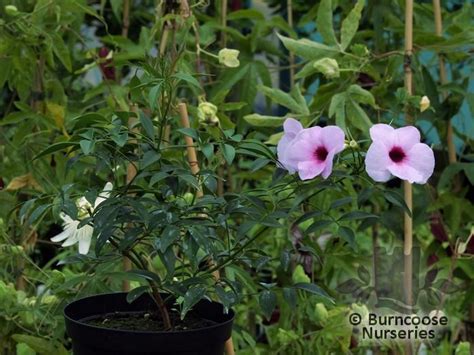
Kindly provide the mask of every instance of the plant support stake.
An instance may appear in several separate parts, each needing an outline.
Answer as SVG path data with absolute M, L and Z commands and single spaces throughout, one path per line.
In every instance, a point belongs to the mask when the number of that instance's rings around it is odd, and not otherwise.
M 199 172 L 199 164 L 197 158 L 196 150 L 194 145 L 193 138 L 185 134 L 185 141 L 187 149 L 187 157 L 192 173 L 196 176 Z M 179 103 L 178 108 L 181 121 L 181 126 L 184 128 L 190 128 L 189 116 L 188 115 L 187 107 L 185 103 Z M 233 344 L 232 337 L 227 340 L 225 344 L 225 348 L 226 354 L 233 355 L 235 354 Z M 200 186 L 196 193 L 196 195 L 198 198 L 203 196 L 203 192 Z M 214 278 L 218 281 L 220 277 L 220 274 L 218 270 L 213 272 Z
M 412 277 L 413 259 L 412 255 L 413 235 L 413 221 L 412 217 L 406 211 L 404 214 L 404 282 L 405 302 L 408 307 L 413 306 L 412 291 Z M 405 61 L 404 65 L 405 79 L 405 88 L 409 96 L 412 95 L 413 91 L 412 74 L 411 66 L 413 51 L 413 0 L 405 0 Z M 413 196 L 412 186 L 408 181 L 404 180 L 404 200 L 409 210 L 413 213 Z M 406 124 L 413 124 L 413 118 L 407 108 L 406 115 Z M 411 342 L 406 342 L 406 353 L 411 355 L 412 351 Z
M 451 122 L 451 118 L 447 122 L 447 143 L 449 163 L 452 164 L 457 162 L 454 141 L 453 132 L 453 128 Z M 442 37 L 443 28 L 442 25 L 442 18 L 440 0 L 433 0 L 433 6 L 435 25 L 435 31 L 436 35 Z M 445 64 L 443 55 L 439 53 L 438 57 L 439 61 L 439 72 L 441 86 L 447 83 L 447 76 Z M 442 91 L 442 98 L 445 99 L 447 98 L 446 91 Z

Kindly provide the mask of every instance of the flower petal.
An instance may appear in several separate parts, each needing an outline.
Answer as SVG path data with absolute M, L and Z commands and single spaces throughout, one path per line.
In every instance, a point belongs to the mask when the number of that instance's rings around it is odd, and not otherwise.
M 299 162 L 308 161 L 314 160 L 314 152 L 316 148 L 321 142 L 320 137 L 321 131 L 321 127 L 316 126 L 300 131 L 292 142 L 287 149 L 285 157 L 286 162 L 294 169 L 297 170 Z
M 323 171 L 326 166 L 326 163 L 318 163 L 315 161 L 304 161 L 298 163 L 298 170 L 299 176 L 301 180 L 307 180 L 312 179 L 317 176 Z
M 394 144 L 398 145 L 406 151 L 410 150 L 414 145 L 420 143 L 420 139 L 421 139 L 419 130 L 413 126 L 405 126 L 395 130 L 395 139 Z
M 325 161 L 325 165 L 324 169 L 321 174 L 321 176 L 325 179 L 329 178 L 328 177 L 332 172 L 333 165 L 333 161 L 336 151 L 337 150 L 330 150 L 328 154 Z
M 422 180 L 422 175 L 414 168 L 407 163 L 405 162 L 396 164 L 398 163 L 391 164 L 388 168 L 389 171 L 395 176 L 403 180 L 407 180 L 411 183 Z
M 336 126 L 327 126 L 322 128 L 320 133 L 322 141 L 328 152 L 334 150 L 334 154 L 338 153 L 344 149 L 344 143 L 345 135 L 342 129 Z
M 408 160 L 407 164 L 411 166 L 420 174 L 420 178 L 413 182 L 420 184 L 425 184 L 430 177 L 433 173 L 435 164 L 435 159 L 433 151 L 429 146 L 423 143 L 419 143 L 414 145 L 408 153 Z
M 388 181 L 391 177 L 390 173 L 387 169 L 391 162 L 388 150 L 385 144 L 379 141 L 374 141 L 371 145 L 368 150 L 365 158 L 366 172 L 374 181 L 379 182 L 384 182 Z
M 69 238 L 65 240 L 62 246 L 65 247 L 71 246 L 77 243 L 77 230 L 73 230 L 72 232 L 71 230 L 71 234 Z
M 83 226 L 85 227 L 81 228 L 81 232 L 78 236 L 78 249 L 80 254 L 84 254 L 84 255 L 88 253 L 90 248 L 93 232 L 93 228 L 90 226 Z
M 392 137 L 394 133 L 395 129 L 392 127 L 386 124 L 374 124 L 370 129 L 370 136 L 373 142 L 374 141 L 386 141 L 388 137 Z
M 284 123 L 283 125 L 285 134 L 289 133 L 291 135 L 295 135 L 292 137 L 296 136 L 297 133 L 303 129 L 303 127 L 301 123 L 295 119 L 293 118 L 287 118 Z
M 111 182 L 107 182 L 102 192 L 100 193 L 99 194 L 95 201 L 94 206 L 94 210 L 104 201 L 110 197 L 111 192 L 113 189 L 113 185 Z
M 71 228 L 67 228 L 63 230 L 64 231 L 55 236 L 49 239 L 53 242 L 60 242 L 68 238 L 71 234 L 73 230 L 69 229 Z

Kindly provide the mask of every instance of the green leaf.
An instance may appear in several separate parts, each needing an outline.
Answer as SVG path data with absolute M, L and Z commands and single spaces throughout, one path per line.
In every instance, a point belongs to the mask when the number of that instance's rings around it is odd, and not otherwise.
M 259 11 L 255 9 L 242 9 L 244 10 L 239 10 L 232 12 L 227 15 L 227 19 L 230 20 L 234 20 L 249 19 L 259 21 L 263 21 L 266 19 L 265 18 L 261 11 Z
M 145 131 L 146 135 L 151 139 L 154 140 L 154 126 L 152 120 L 142 112 L 140 112 L 140 122 Z
M 198 302 L 203 298 L 206 292 L 206 288 L 202 286 L 198 286 L 188 289 L 184 297 L 182 310 L 181 311 L 181 319 L 184 319 L 185 316 L 188 311 Z
M 361 264 L 358 268 L 358 275 L 361 280 L 367 285 L 371 284 L 370 283 L 371 275 L 370 277 L 370 272 L 362 265 Z
M 161 280 L 159 276 L 155 273 L 147 270 L 133 269 L 131 270 L 129 270 L 128 273 L 144 278 L 148 280 L 156 282 L 157 284 L 161 284 Z
M 297 305 L 297 294 L 294 288 L 285 287 L 284 289 L 283 287 L 283 295 L 286 302 L 287 302 L 291 309 L 295 309 Z
M 174 74 L 175 79 L 176 78 L 180 80 L 178 81 L 184 81 L 194 87 L 200 90 L 202 90 L 199 81 L 191 75 L 187 73 L 181 72 Z
M 224 157 L 226 161 L 229 165 L 231 165 L 235 157 L 236 153 L 236 151 L 234 147 L 228 144 L 224 144 L 222 145 L 223 153 Z
M 243 117 L 245 121 L 246 121 L 253 126 L 260 127 L 279 127 L 283 125 L 283 123 L 286 119 L 285 117 L 267 116 L 262 115 L 254 113 L 255 114 L 250 114 Z
M 59 151 L 66 149 L 64 148 L 75 147 L 79 147 L 79 142 L 68 141 L 66 142 L 62 142 L 56 143 L 51 145 L 47 148 L 34 157 L 33 160 L 35 160 L 43 156 Z
M 339 221 L 357 220 L 361 219 L 374 218 L 379 218 L 379 216 L 367 212 L 361 211 L 352 211 L 345 214 L 339 218 Z
M 267 164 L 271 162 L 271 160 L 261 157 L 263 158 L 259 158 L 254 161 L 251 166 L 251 172 L 254 172 L 259 170 L 266 166 Z
M 35 355 L 38 353 L 35 351 L 29 346 L 25 343 L 18 343 L 16 346 L 16 355 Z
M 69 72 L 72 72 L 72 65 L 70 56 L 69 51 L 65 44 L 63 39 L 59 34 L 54 31 L 48 31 L 49 36 L 51 37 L 53 50 L 54 53 Z
M 291 95 L 286 93 L 281 90 L 267 87 L 263 86 L 260 86 L 259 89 L 263 94 L 271 99 L 275 102 L 289 109 L 293 113 L 305 113 L 301 111 L 302 107 L 291 97 Z
M 402 196 L 398 193 L 394 191 L 388 190 L 387 190 L 383 192 L 384 198 L 389 202 L 403 209 L 410 217 L 412 216 L 411 212 L 406 203 L 403 196 Z
M 320 296 L 332 301 L 332 298 L 322 289 L 318 286 L 314 284 L 310 283 L 298 283 L 294 285 L 294 288 L 303 290 L 310 293 Z
M 163 82 L 161 81 L 156 85 L 151 88 L 149 92 L 148 99 L 148 103 L 150 107 L 152 110 L 156 110 L 159 103 L 158 101 L 158 97 L 161 91 L 162 86 Z
M 5 84 L 9 77 L 10 71 L 12 67 L 12 62 L 11 58 L 7 57 L 4 57 L 0 58 L 0 90 L 3 89 L 4 84 Z
M 88 155 L 93 151 L 94 147 L 94 141 L 88 140 L 80 140 L 79 144 L 80 144 L 81 149 L 84 154 L 84 155 Z
M 159 245 L 160 251 L 164 253 L 179 237 L 180 233 L 180 229 L 177 226 L 173 225 L 167 225 L 161 234 L 161 238 L 159 240 Z
M 330 45 L 337 45 L 338 43 L 335 34 L 333 26 L 333 19 L 332 0 L 322 0 L 320 3 L 317 15 L 316 21 L 317 29 L 323 38 L 324 42 Z
M 138 298 L 145 293 L 149 291 L 150 287 L 147 285 L 145 286 L 140 286 L 133 289 L 128 293 L 126 299 L 128 303 L 132 303 L 134 301 Z
M 262 291 L 259 296 L 259 304 L 263 312 L 263 313 L 267 320 L 269 320 L 275 308 L 277 303 L 277 299 L 276 295 L 273 291 L 268 290 Z
M 39 218 L 46 210 L 52 206 L 51 204 L 45 204 L 47 205 L 42 205 L 36 208 L 31 214 L 28 220 L 28 224 L 31 225 L 36 222 Z
M 320 220 L 318 221 L 317 221 L 312 224 L 306 229 L 305 234 L 309 234 L 315 232 L 324 228 L 332 224 L 334 222 L 330 220 Z
M 353 126 L 359 129 L 364 132 L 368 132 L 372 124 L 369 118 L 364 110 L 360 106 L 358 103 L 351 99 L 346 100 L 346 116 Z
M 339 67 L 338 63 L 335 59 L 325 57 L 327 58 L 324 58 L 320 59 L 313 63 L 314 68 L 319 72 L 321 72 L 326 78 L 331 79 L 338 78 L 340 75 Z
M 338 234 L 348 243 L 351 249 L 355 250 L 356 248 L 355 235 L 352 229 L 349 228 L 344 226 L 340 226 L 338 230 Z
M 287 37 L 282 36 L 278 34 L 278 36 L 288 50 L 305 59 L 310 60 L 316 60 L 325 57 L 332 57 L 340 53 L 339 49 L 322 44 L 306 39 L 295 40 Z
M 335 116 L 335 121 L 337 126 L 338 126 L 345 131 L 346 131 L 346 124 L 345 120 L 346 120 L 345 114 L 346 96 L 347 98 L 346 93 L 341 93 L 337 94 L 332 97 L 329 109 L 329 114 L 330 118 Z
M 69 354 L 65 350 L 63 346 L 55 346 L 56 344 L 49 339 L 46 339 L 34 336 L 23 334 L 14 334 L 11 336 L 17 343 L 24 343 L 28 345 L 32 349 L 41 355 L 57 354 L 60 355 Z
M 112 9 L 112 11 L 117 21 L 120 23 L 122 22 L 122 10 L 121 6 L 123 3 L 123 1 L 121 0 L 110 0 L 110 4 Z
M 344 19 L 342 23 L 341 34 L 341 46 L 342 50 L 346 50 L 356 33 L 359 26 L 359 22 L 361 17 L 361 14 L 365 4 L 365 0 L 358 0 L 356 4 L 345 19 Z
M 177 131 L 183 134 L 191 137 L 195 140 L 197 141 L 199 140 L 199 136 L 196 130 L 197 129 L 191 128 L 181 128 L 177 130 Z
M 371 92 L 360 87 L 359 85 L 354 84 L 349 87 L 348 91 L 347 92 L 351 98 L 358 102 L 358 103 L 367 104 L 375 108 L 377 107 L 376 102 L 375 104 L 375 99 Z

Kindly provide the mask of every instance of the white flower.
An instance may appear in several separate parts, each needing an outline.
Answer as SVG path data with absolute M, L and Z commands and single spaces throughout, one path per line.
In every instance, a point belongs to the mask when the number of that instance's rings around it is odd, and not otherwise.
M 217 115 L 218 108 L 213 104 L 209 102 L 203 102 L 199 103 L 198 110 L 199 121 L 203 123 L 205 123 L 218 124 L 219 122 Z
M 426 110 L 430 107 L 430 101 L 428 97 L 427 96 L 423 96 L 420 101 L 420 112 L 424 112 Z
M 240 63 L 239 59 L 238 58 L 239 52 L 240 54 L 239 50 L 224 48 L 219 51 L 218 55 L 219 63 L 231 68 L 239 67 Z
M 63 242 L 61 246 L 66 247 L 78 243 L 78 249 L 80 254 L 87 254 L 89 250 L 91 243 L 93 232 L 94 231 L 93 227 L 87 224 L 79 228 L 78 227 L 82 220 L 74 220 L 63 212 L 60 216 L 63 221 L 63 232 L 50 239 L 54 242 Z M 77 201 L 78 213 L 78 218 L 85 218 L 91 211 L 91 213 L 104 201 L 110 196 L 113 186 L 110 182 L 107 182 L 102 192 L 97 197 L 93 206 L 83 197 Z

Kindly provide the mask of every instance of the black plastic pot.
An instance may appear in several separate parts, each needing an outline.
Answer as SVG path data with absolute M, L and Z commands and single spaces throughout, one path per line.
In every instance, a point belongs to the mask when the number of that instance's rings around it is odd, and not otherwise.
M 200 301 L 193 309 L 199 317 L 216 322 L 217 324 L 204 328 L 191 330 L 154 332 L 155 331 L 128 331 L 103 328 L 87 324 L 81 321 L 94 316 L 117 312 L 135 312 L 155 310 L 156 306 L 151 297 L 146 293 L 131 303 L 126 302 L 126 293 L 113 293 L 93 296 L 74 301 L 66 306 L 64 310 L 67 334 L 72 338 L 73 350 L 73 355 L 102 355 L 106 354 L 123 355 L 150 355 L 154 354 L 193 355 L 223 355 L 225 342 L 231 335 L 234 312 L 224 313 L 222 304 L 204 300 Z

